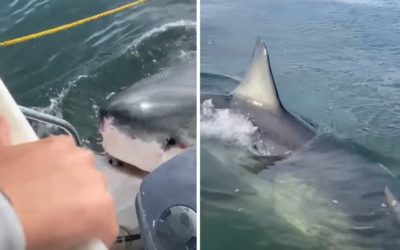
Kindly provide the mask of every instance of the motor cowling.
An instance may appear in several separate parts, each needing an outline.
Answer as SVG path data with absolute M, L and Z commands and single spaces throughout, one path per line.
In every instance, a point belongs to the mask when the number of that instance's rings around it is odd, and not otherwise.
M 142 238 L 144 246 L 147 250 L 192 250 L 196 249 L 196 189 L 196 153 L 194 148 L 190 148 L 162 165 L 157 169 L 144 178 L 136 199 L 136 209 Z

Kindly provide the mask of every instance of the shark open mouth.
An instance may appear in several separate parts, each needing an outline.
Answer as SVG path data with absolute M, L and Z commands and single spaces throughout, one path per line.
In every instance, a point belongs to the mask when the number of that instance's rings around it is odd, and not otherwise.
M 140 169 L 146 172 L 151 172 L 160 165 L 163 160 L 163 152 L 161 149 L 160 144 L 155 141 L 145 141 L 139 138 L 134 138 L 126 133 L 121 128 L 114 125 L 112 118 L 105 118 L 102 123 L 101 132 L 103 140 L 102 144 L 104 149 L 107 154 L 121 162 Z

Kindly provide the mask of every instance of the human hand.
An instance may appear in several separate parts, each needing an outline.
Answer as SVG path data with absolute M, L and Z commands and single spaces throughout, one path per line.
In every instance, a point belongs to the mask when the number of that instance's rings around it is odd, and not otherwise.
M 11 144 L 11 130 L 8 123 L 7 122 L 5 118 L 0 115 L 0 147 L 3 146 L 7 146 Z
M 118 229 L 115 216 L 115 208 L 111 194 L 107 191 L 104 177 L 94 168 L 94 157 L 91 152 L 75 146 L 71 138 L 64 136 L 59 136 L 45 139 L 35 142 L 12 146 L 7 145 L 7 136 L 2 135 L 2 126 L 0 121 L 0 161 L 0 187 L 9 198 L 20 220 L 24 230 L 28 250 L 37 249 L 67 249 L 92 239 L 101 239 L 106 245 L 110 246 L 116 237 Z

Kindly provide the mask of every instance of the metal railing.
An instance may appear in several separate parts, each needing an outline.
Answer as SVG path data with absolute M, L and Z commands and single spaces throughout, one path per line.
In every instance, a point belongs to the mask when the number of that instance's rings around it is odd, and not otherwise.
M 82 144 L 81 140 L 77 131 L 73 126 L 73 125 L 66 121 L 60 118 L 31 109 L 21 106 L 19 106 L 22 112 L 28 120 L 32 120 L 34 121 L 41 122 L 59 127 L 60 128 L 73 137 L 75 141 L 78 146 L 82 146 Z

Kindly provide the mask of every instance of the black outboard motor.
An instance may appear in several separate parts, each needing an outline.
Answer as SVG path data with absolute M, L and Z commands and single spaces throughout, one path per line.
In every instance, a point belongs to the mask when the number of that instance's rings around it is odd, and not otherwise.
M 196 235 L 196 153 L 194 147 L 169 160 L 146 177 L 141 184 L 140 191 L 137 196 L 136 201 L 136 208 L 143 244 L 146 250 L 196 250 Z

